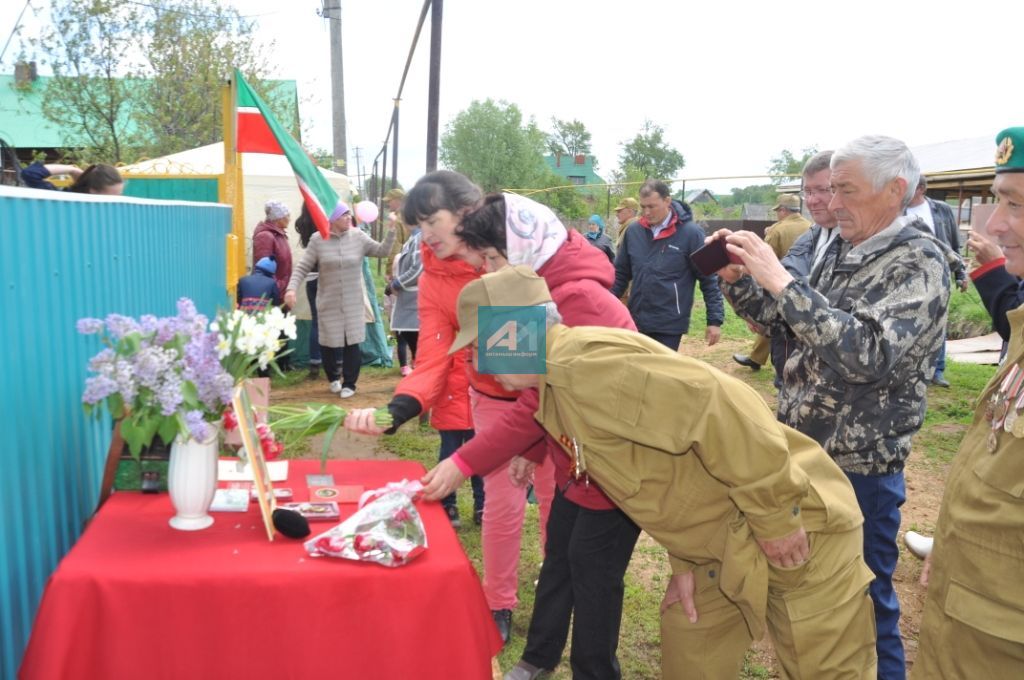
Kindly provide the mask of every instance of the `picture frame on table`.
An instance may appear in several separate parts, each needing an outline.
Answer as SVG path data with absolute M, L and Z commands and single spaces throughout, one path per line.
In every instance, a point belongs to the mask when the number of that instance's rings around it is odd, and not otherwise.
M 253 477 L 253 490 L 260 508 L 261 515 L 269 541 L 273 541 L 275 531 L 272 519 L 273 512 L 276 508 L 276 500 L 270 475 L 260 442 L 259 434 L 256 427 L 258 421 L 256 412 L 244 383 L 235 388 L 232 398 L 232 403 L 238 423 L 238 429 L 241 437 L 242 447 L 238 454 L 247 461 Z

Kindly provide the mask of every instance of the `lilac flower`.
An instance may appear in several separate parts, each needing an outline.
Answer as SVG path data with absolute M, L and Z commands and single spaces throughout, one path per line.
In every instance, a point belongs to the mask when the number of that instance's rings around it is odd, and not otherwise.
M 100 373 L 111 367 L 116 357 L 114 350 L 109 348 L 105 348 L 91 358 L 88 365 L 89 370 L 96 373 Z M 107 372 L 113 372 L 108 370 Z
M 143 347 L 134 357 L 134 371 L 136 378 L 142 386 L 155 389 L 164 375 L 172 371 L 176 355 L 174 351 L 156 347 Z
M 209 424 L 204 420 L 202 412 L 197 410 L 190 410 L 185 413 L 184 417 L 188 431 L 191 437 L 198 442 L 203 442 L 209 437 L 210 429 Z
M 135 398 L 138 392 L 138 389 L 133 378 L 134 374 L 131 363 L 122 359 L 118 359 L 113 363 L 111 373 L 108 377 L 112 378 L 118 385 L 118 390 L 126 403 L 131 403 Z
M 94 318 L 81 318 L 76 324 L 77 332 L 84 335 L 96 334 L 102 331 L 104 327 L 104 324 L 102 320 Z
M 91 377 L 86 380 L 86 388 L 83 394 L 82 401 L 89 404 L 96 404 L 118 391 L 118 384 L 107 376 L 99 375 Z
M 186 297 L 182 297 L 177 302 L 178 317 L 183 321 L 189 322 L 197 315 L 197 311 L 193 301 Z
M 154 391 L 156 399 L 159 403 L 161 408 L 161 415 L 166 416 L 174 415 L 178 408 L 184 400 L 182 392 L 182 378 L 177 374 L 172 372 L 165 375 L 162 383 Z
M 133 332 L 137 332 L 140 330 L 138 325 L 132 318 L 117 314 L 109 314 L 105 320 L 106 327 L 109 335 L 115 341 L 119 340 L 126 335 Z
M 157 332 L 160 327 L 160 319 L 153 315 L 141 315 L 139 322 L 140 329 L 143 334 L 148 336 Z

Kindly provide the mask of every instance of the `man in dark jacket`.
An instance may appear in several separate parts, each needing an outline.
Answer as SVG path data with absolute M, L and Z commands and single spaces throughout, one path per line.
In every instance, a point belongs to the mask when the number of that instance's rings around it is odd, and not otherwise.
M 627 305 L 639 331 L 676 351 L 682 336 L 688 330 L 695 286 L 699 282 L 706 307 L 707 327 L 705 338 L 708 345 L 713 345 L 719 340 L 724 319 L 724 304 L 716 275 L 704 276 L 691 264 L 690 254 L 704 245 L 704 231 L 694 222 L 690 208 L 684 203 L 672 200 L 668 184 L 659 180 L 647 180 L 639 190 L 642 215 L 636 227 L 627 230 L 620 241 L 615 263 L 615 282 L 610 291 L 619 298 L 632 281 Z
M 277 268 L 275 260 L 270 257 L 264 257 L 257 262 L 252 274 L 240 278 L 237 285 L 237 292 L 236 297 L 238 309 L 250 313 L 254 313 L 266 310 L 271 306 L 277 306 L 282 302 L 275 278 Z
M 948 246 L 958 256 L 951 259 L 950 268 L 960 292 L 966 291 L 968 282 L 963 261 L 959 256 L 960 240 L 958 221 L 951 207 L 944 202 L 938 201 L 926 196 L 927 179 L 922 175 L 916 188 L 913 197 L 905 211 L 906 215 L 918 217 L 938 240 Z M 950 386 L 944 377 L 945 363 L 945 341 L 936 362 L 932 383 L 942 387 Z

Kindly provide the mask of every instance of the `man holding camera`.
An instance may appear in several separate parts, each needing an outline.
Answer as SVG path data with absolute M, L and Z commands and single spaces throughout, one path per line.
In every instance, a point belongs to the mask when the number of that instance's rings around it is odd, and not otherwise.
M 904 463 L 911 450 L 911 438 L 924 421 L 927 388 L 943 338 L 950 286 L 945 248 L 903 212 L 917 185 L 920 173 L 916 159 L 902 141 L 873 135 L 854 140 L 832 154 L 829 210 L 837 217 L 842 241 L 837 257 L 820 261 L 807 277 L 793 276 L 775 257 L 770 247 L 752 233 L 719 231 L 711 238 L 726 238 L 728 251 L 742 259 L 743 267 L 730 265 L 719 272 L 726 296 L 740 315 L 765 325 L 777 319 L 786 323 L 799 343 L 788 363 L 779 397 L 779 420 L 818 441 L 851 481 L 864 517 L 864 556 L 876 577 L 871 586 L 876 618 L 879 679 L 905 678 L 905 661 L 899 629 L 899 603 L 891 582 L 899 553 L 896 540 L 900 522 L 900 507 L 905 500 Z

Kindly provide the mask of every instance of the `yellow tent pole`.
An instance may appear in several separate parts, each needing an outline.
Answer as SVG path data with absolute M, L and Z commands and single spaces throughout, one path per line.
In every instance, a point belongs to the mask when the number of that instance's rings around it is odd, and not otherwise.
M 228 238 L 226 273 L 226 280 L 231 299 L 234 299 L 234 292 L 238 280 L 247 270 L 245 259 L 245 234 L 243 185 L 241 155 L 236 151 L 236 131 L 235 127 L 236 91 L 230 76 L 222 87 L 222 116 L 224 135 L 224 173 L 219 190 L 219 201 L 232 206 L 232 231 Z

